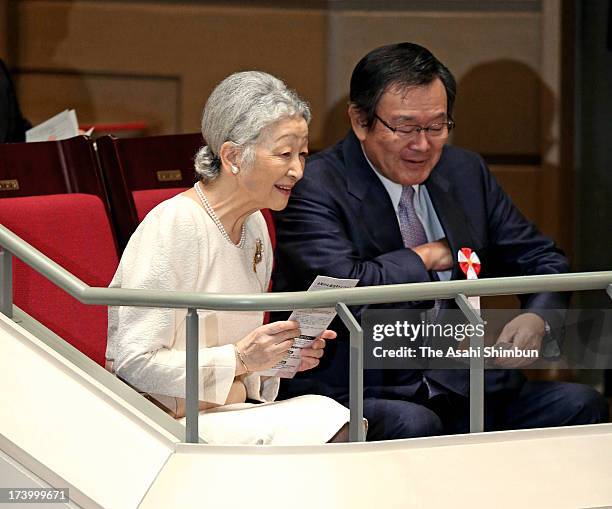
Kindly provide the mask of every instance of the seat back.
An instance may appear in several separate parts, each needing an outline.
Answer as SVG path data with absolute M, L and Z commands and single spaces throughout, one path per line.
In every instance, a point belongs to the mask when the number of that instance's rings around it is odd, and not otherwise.
M 197 150 L 204 144 L 200 133 L 189 134 L 167 135 L 136 138 L 116 138 L 112 136 L 103 136 L 96 141 L 98 156 L 102 173 L 109 191 L 109 200 L 120 247 L 124 247 L 139 223 L 153 206 L 193 185 L 195 181 L 194 158 Z
M 84 136 L 78 136 L 67 140 L 28 143 L 16 143 L 0 144 L 0 198 L 51 194 L 80 193 L 93 194 L 105 200 L 105 192 L 95 154 L 89 140 Z
M 270 237 L 272 248 L 275 249 L 276 247 L 276 243 L 275 226 L 273 217 L 272 212 L 268 209 L 262 209 L 261 211 L 264 218 L 266 222 L 267 227 Z
M 99 196 L 85 194 L 64 194 L 0 199 L 0 223 L 89 285 L 103 287 L 109 284 L 118 264 L 117 253 L 106 209 Z M 107 306 L 84 305 L 18 260 L 14 260 L 13 273 L 14 303 L 86 355 L 103 366 L 105 357 L 107 330 Z
M 185 190 L 195 183 L 194 156 L 204 142 L 199 133 L 189 134 L 169 135 L 138 138 L 118 138 L 111 136 L 103 136 L 96 141 L 98 156 L 102 174 L 107 186 L 113 219 L 120 248 L 124 248 L 133 232 L 149 211 L 159 203 Z M 262 211 L 267 224 L 273 247 L 276 241 L 272 214 L 267 209 Z
M 135 191 L 132 194 L 136 208 L 137 220 L 138 225 L 152 209 L 158 204 L 186 190 L 188 188 L 169 188 L 167 189 L 154 189 Z

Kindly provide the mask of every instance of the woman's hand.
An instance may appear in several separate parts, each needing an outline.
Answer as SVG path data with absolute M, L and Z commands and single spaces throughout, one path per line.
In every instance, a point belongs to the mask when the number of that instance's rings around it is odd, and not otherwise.
M 238 352 L 249 372 L 263 371 L 270 368 L 285 357 L 289 348 L 293 345 L 294 339 L 300 335 L 299 323 L 295 321 L 277 321 L 257 328 L 235 344 Z M 236 375 L 244 374 L 245 370 L 241 362 L 237 358 L 236 371 Z M 323 348 L 319 345 L 318 349 Z
M 327 339 L 334 339 L 338 336 L 336 332 L 329 330 L 325 330 L 314 341 L 310 348 L 305 348 L 301 350 L 301 363 L 298 371 L 303 371 L 311 369 L 319 365 L 319 360 L 323 355 Z

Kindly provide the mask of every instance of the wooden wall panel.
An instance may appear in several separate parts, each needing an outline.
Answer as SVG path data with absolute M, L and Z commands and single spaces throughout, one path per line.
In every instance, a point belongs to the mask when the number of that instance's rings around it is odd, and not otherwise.
M 39 123 L 67 108 L 76 110 L 80 124 L 107 123 L 141 121 L 148 125 L 148 133 L 169 134 L 180 131 L 179 115 L 180 91 L 178 79 L 150 77 L 128 77 L 79 73 L 62 74 L 25 72 L 19 75 L 18 82 L 21 103 L 27 105 L 28 119 L 35 124 Z
M 125 121 L 127 115 L 136 115 L 132 120 L 150 119 L 156 132 L 186 132 L 198 130 L 202 106 L 214 86 L 227 75 L 238 70 L 261 69 L 280 76 L 312 104 L 311 149 L 318 150 L 338 140 L 348 129 L 346 110 L 349 76 L 356 62 L 373 47 L 406 39 L 428 46 L 451 70 L 459 81 L 455 115 L 458 126 L 453 138 L 455 144 L 489 155 L 510 158 L 506 164 L 530 164 L 520 172 L 505 169 L 500 176 L 516 201 L 524 206 L 526 215 L 542 226 L 544 231 L 568 245 L 567 227 L 561 213 L 564 201 L 558 153 L 560 94 L 560 0 L 531 1 L 529 8 L 493 9 L 494 2 L 469 2 L 452 11 L 417 11 L 396 1 L 397 10 L 355 10 L 355 1 L 347 7 L 342 2 L 288 3 L 299 7 L 283 7 L 280 2 L 251 2 L 163 1 L 13 0 L 11 13 L 17 33 L 14 63 L 23 79 L 17 80 L 24 110 L 35 122 L 51 111 L 77 103 L 81 120 Z M 46 92 L 51 76 L 74 76 L 66 87 L 54 86 L 52 95 Z
M 163 4 L 151 2 L 73 1 L 21 0 L 18 5 L 19 53 L 19 68 L 23 71 L 44 70 L 142 76 L 155 75 L 176 78 L 180 84 L 180 104 L 176 115 L 180 120 L 180 130 L 185 132 L 198 130 L 202 108 L 207 97 L 218 82 L 230 73 L 240 70 L 257 69 L 268 71 L 282 78 L 311 103 L 315 112 L 324 110 L 326 26 L 324 11 L 314 9 L 290 9 L 267 7 L 229 7 L 196 4 Z M 320 144 L 322 119 L 319 114 L 312 123 L 312 139 Z M 124 95 L 125 103 L 131 102 L 135 97 Z
M 541 171 L 541 167 L 535 166 L 491 165 L 490 168 L 493 173 L 513 202 L 525 216 L 533 221 L 537 221 L 538 213 L 538 175 Z
M 563 177 L 558 158 L 561 85 L 560 72 L 561 65 L 559 48 L 561 7 L 559 0 L 543 0 L 541 8 L 520 12 L 499 11 L 495 12 L 389 10 L 385 11 L 337 9 L 330 14 L 330 22 L 327 96 L 328 100 L 327 127 L 324 138 L 329 143 L 347 130 L 346 108 L 348 85 L 353 67 L 367 51 L 384 44 L 402 41 L 412 41 L 428 47 L 454 74 L 458 83 L 458 92 L 454 115 L 458 125 L 451 142 L 511 166 L 499 172 L 500 179 L 526 215 L 567 249 L 571 243 L 560 182 Z
M 452 69 L 460 84 L 455 116 L 460 128 L 456 132 L 456 143 L 483 153 L 538 154 L 540 146 L 540 85 L 538 78 L 541 50 L 541 16 L 539 12 L 459 12 L 371 11 L 308 9 L 286 9 L 271 7 L 214 6 L 203 3 L 171 4 L 144 2 L 20 0 L 18 4 L 19 67 L 26 71 L 43 69 L 128 75 L 162 75 L 178 79 L 181 85 L 180 128 L 184 132 L 197 129 L 204 100 L 217 82 L 232 71 L 257 67 L 279 75 L 311 102 L 313 109 L 312 141 L 317 149 L 338 139 L 346 131 L 346 98 L 350 73 L 357 60 L 370 49 L 379 45 L 400 40 L 411 40 L 426 45 Z M 472 107 L 477 100 L 480 107 Z
M 457 144 L 477 151 L 493 153 L 539 153 L 539 90 L 537 79 L 541 50 L 540 27 L 541 20 L 539 12 L 421 12 L 408 10 L 379 12 L 365 11 L 338 11 L 330 15 L 330 53 L 328 65 L 328 107 L 346 110 L 348 86 L 352 69 L 361 57 L 374 48 L 382 45 L 403 41 L 415 42 L 429 48 L 453 73 L 459 84 L 455 115 L 458 127 L 454 137 Z M 326 139 L 335 138 L 348 126 L 329 123 L 337 131 L 327 134 Z M 515 111 L 504 123 L 491 129 L 507 111 Z
M 8 45 L 9 41 L 8 36 L 8 27 L 9 9 L 8 0 L 0 0 L 0 58 L 6 62 L 9 60 L 8 55 Z

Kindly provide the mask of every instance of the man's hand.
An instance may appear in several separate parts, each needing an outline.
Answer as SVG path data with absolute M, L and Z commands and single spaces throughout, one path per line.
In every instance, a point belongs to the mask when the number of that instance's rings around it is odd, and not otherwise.
M 412 249 L 422 260 L 427 270 L 442 271 L 451 269 L 453 265 L 453 257 L 446 239 L 442 239 L 440 240 L 416 246 Z
M 326 343 L 326 339 L 335 339 L 337 336 L 336 332 L 329 330 L 325 330 L 314 341 L 310 348 L 303 348 L 301 351 L 301 363 L 298 371 L 303 371 L 311 369 L 315 367 L 319 364 L 319 360 L 323 355 Z
M 516 317 L 506 324 L 496 342 L 496 344 L 511 344 L 515 349 L 522 350 L 534 349 L 540 352 L 542 343 L 545 333 L 545 322 L 541 317 L 533 313 L 525 313 Z M 535 362 L 538 358 L 507 357 L 509 358 L 496 358 L 494 362 L 498 366 L 506 368 L 515 368 L 524 367 Z

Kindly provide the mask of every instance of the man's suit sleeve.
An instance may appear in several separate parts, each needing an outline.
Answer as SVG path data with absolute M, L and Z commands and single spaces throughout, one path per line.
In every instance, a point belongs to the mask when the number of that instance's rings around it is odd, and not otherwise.
M 13 84 L 9 73 L 3 61 L 0 59 L 0 142 L 21 142 L 25 141 L 25 131 L 32 126 L 23 116 L 19 107 Z
M 484 179 L 489 237 L 490 242 L 495 246 L 496 257 L 504 273 L 499 275 L 522 276 L 567 273 L 569 269 L 568 261 L 561 250 L 557 248 L 554 242 L 539 231 L 534 224 L 525 218 L 512 202 L 483 162 Z M 561 292 L 541 292 L 536 294 L 518 295 L 523 309 L 538 314 L 553 327 L 561 327 L 569 301 L 570 294 Z
M 356 199 L 347 193 L 344 183 L 324 168 L 317 167 L 325 162 L 318 160 L 305 171 L 314 173 L 300 181 L 295 189 L 287 209 L 275 217 L 278 242 L 277 263 L 283 278 L 291 278 L 294 283 L 288 286 L 294 289 L 301 287 L 305 288 L 319 274 L 342 278 L 355 278 L 360 280 L 359 286 L 381 285 L 431 281 L 429 275 L 420 257 L 412 250 L 403 248 L 369 256 L 360 251 L 366 243 L 358 236 L 373 233 L 364 228 L 355 228 L 354 222 L 359 221 L 348 202 Z M 368 218 L 373 226 L 378 221 L 395 221 L 395 217 Z

